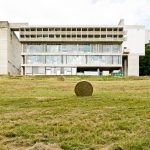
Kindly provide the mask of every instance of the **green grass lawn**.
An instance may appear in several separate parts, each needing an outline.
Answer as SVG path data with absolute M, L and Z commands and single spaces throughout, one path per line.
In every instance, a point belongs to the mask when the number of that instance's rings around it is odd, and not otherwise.
M 64 77 L 66 81 L 60 81 L 60 79 L 56 77 L 43 77 L 39 76 L 35 77 L 18 77 L 0 76 L 0 149 L 16 149 L 22 147 L 28 147 L 33 145 L 37 142 L 41 142 L 46 144 L 57 143 L 62 149 L 69 150 L 78 150 L 87 148 L 91 150 L 104 148 L 105 150 L 112 149 L 118 149 L 114 147 L 120 146 L 124 150 L 150 150 L 150 77 L 98 77 L 72 76 Z M 74 93 L 74 88 L 77 82 L 86 79 L 90 81 L 95 89 L 92 97 L 76 97 Z

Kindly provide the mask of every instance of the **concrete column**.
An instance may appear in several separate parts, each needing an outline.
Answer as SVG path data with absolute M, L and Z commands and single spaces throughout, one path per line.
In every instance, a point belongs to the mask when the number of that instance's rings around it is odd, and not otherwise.
M 123 68 L 124 76 L 128 76 L 128 58 L 126 56 L 123 61 Z
M 97 69 L 98 75 L 99 77 L 100 74 L 100 69 L 99 68 Z
M 129 54 L 128 57 L 128 76 L 139 76 L 139 55 L 137 54 Z
M 0 74 L 8 74 L 8 29 L 9 25 L 8 22 L 0 22 Z

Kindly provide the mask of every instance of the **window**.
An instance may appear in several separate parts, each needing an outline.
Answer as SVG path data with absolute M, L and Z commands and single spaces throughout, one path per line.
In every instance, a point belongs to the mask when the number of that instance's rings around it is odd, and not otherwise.
M 117 28 L 114 28 L 114 31 L 117 31 Z
M 85 64 L 85 56 L 67 56 L 67 64 L 78 65 Z
M 21 38 L 24 38 L 24 35 L 20 35 Z
M 117 35 L 114 35 L 114 38 L 117 38 Z
M 41 38 L 43 36 L 41 35 L 37 35 L 37 38 Z
M 61 56 L 46 56 L 46 64 L 61 64 Z
M 60 45 L 47 45 L 47 52 L 50 53 L 54 53 L 57 52 L 55 53 L 59 52 L 60 48 Z
M 66 31 L 66 28 L 63 28 L 60 30 L 65 31 Z
M 93 38 L 93 35 L 88 35 L 88 38 Z
M 99 38 L 101 36 L 99 35 L 95 35 L 95 38 Z
M 35 28 L 31 28 L 31 31 L 36 31 L 36 29 Z
M 115 65 L 121 64 L 120 59 L 119 57 L 122 57 L 120 56 L 113 56 L 113 64 L 117 64 Z
M 72 28 L 72 31 L 76 31 L 76 28 Z
M 60 35 L 56 35 L 56 38 L 60 38 Z
M 106 64 L 108 65 L 112 65 L 113 63 L 113 57 L 111 56 L 105 56 L 106 58 Z
M 45 38 L 47 38 L 49 36 L 46 34 L 42 36 Z
M 101 35 L 101 38 L 106 38 L 106 35 Z
M 48 31 L 48 28 L 43 28 L 43 31 Z
M 67 35 L 62 35 L 62 38 L 65 38 L 66 36 Z
M 26 28 L 26 31 L 29 31 L 29 28 Z
M 119 35 L 119 38 L 123 38 L 123 35 Z
M 111 45 L 103 45 L 103 52 L 106 53 L 110 53 L 111 51 Z
M 54 31 L 54 28 L 49 28 L 49 31 Z
M 71 28 L 67 28 L 67 31 L 71 31 Z
M 88 56 L 87 59 L 87 63 L 93 65 L 99 65 L 99 56 Z
M 101 28 L 101 31 L 106 31 L 106 28 Z
M 100 31 L 100 28 L 95 28 L 95 31 Z
M 55 31 L 60 31 L 60 28 L 55 28 Z
M 82 28 L 82 31 L 87 31 L 87 28 Z
M 37 31 L 42 31 L 42 28 L 37 28 Z
M 21 27 L 20 31 L 24 31 L 23 27 L 22 29 Z
M 45 73 L 45 67 L 33 67 L 33 76 L 34 74 L 37 75 L 35 74 L 41 75 L 39 74 L 44 75 Z
M 54 38 L 54 35 L 52 34 L 49 35 L 50 38 Z
M 119 28 L 119 31 L 123 31 L 123 28 Z
M 91 45 L 90 44 L 86 44 L 84 45 L 78 45 L 78 51 L 81 52 L 91 52 Z
M 72 35 L 72 38 L 76 38 L 76 35 Z
M 29 35 L 26 35 L 26 38 L 29 38 Z
M 117 53 L 121 52 L 121 46 L 119 45 L 112 45 L 112 53 Z
M 88 31 L 93 31 L 93 28 L 88 28 Z
M 82 35 L 82 38 L 87 38 L 87 35 Z
M 45 64 L 45 56 L 26 56 L 26 64 Z
M 107 35 L 108 38 L 112 38 L 112 35 Z
M 67 38 L 70 38 L 71 36 L 72 35 L 67 35 Z
M 32 67 L 25 67 L 25 74 L 28 75 L 32 75 Z
M 36 38 L 36 36 L 35 35 L 31 35 L 31 38 Z
M 112 31 L 112 28 L 107 28 L 107 31 Z
M 43 45 L 38 45 L 30 44 L 28 45 L 24 45 L 24 52 L 33 53 L 41 53 L 45 52 L 45 46 Z

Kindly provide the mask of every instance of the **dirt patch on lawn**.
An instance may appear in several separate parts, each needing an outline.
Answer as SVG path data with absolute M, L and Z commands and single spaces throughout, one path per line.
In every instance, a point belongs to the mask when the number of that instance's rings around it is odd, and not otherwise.
M 16 150 L 63 150 L 56 144 L 51 144 L 47 145 L 42 143 L 37 143 L 31 147 L 27 148 L 23 148 L 15 149 Z

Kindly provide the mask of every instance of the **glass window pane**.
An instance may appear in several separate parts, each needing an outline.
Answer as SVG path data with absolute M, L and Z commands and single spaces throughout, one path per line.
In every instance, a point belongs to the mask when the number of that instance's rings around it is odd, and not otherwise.
M 24 50 L 22 51 L 29 53 L 41 53 L 45 52 L 45 45 L 44 44 L 42 45 L 35 45 L 29 44 L 31 45 L 24 45 L 23 49 L 24 47 Z
M 33 67 L 33 75 L 45 75 L 45 67 L 39 67 L 41 66 L 37 67 Z
M 81 65 L 85 64 L 85 56 L 67 56 L 67 64 L 75 64 L 73 65 L 83 64 Z
M 46 56 L 46 64 L 61 64 L 61 56 Z
M 112 53 L 120 53 L 121 51 L 121 46 L 119 45 L 112 45 Z
M 100 57 L 98 56 L 88 56 L 87 59 L 87 63 L 90 64 L 96 64 L 94 65 L 98 64 L 97 65 L 100 63 L 99 59 L 100 61 Z
M 113 56 L 105 56 L 106 58 L 106 64 L 111 65 L 113 64 L 112 57 Z
M 60 45 L 47 45 L 47 51 L 48 53 L 52 53 L 59 52 L 60 48 Z
M 26 64 L 45 64 L 45 56 L 26 56 Z
M 110 53 L 111 51 L 111 45 L 103 45 L 103 52 L 106 53 Z
M 113 64 L 119 64 L 119 57 L 117 56 L 113 56 Z
M 25 74 L 28 75 L 32 75 L 32 67 L 25 67 Z

